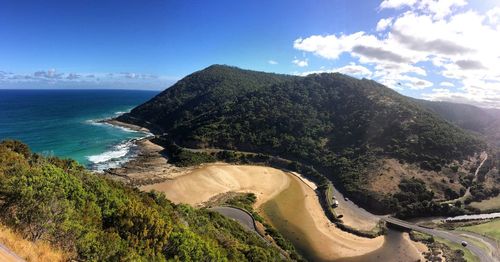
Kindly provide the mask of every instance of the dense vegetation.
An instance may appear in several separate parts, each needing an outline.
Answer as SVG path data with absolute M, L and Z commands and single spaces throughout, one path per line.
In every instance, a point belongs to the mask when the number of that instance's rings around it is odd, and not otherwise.
M 418 179 L 404 179 L 399 183 L 400 192 L 395 193 L 393 196 L 393 202 L 392 204 L 396 206 L 395 210 L 397 211 L 396 215 L 401 218 L 408 218 L 421 216 L 421 214 L 448 215 L 458 215 L 464 213 L 460 206 L 452 206 L 445 204 L 439 204 L 432 201 L 433 199 L 434 193 L 426 188 L 426 186 L 424 182 Z
M 236 207 L 243 209 L 251 213 L 255 220 L 259 221 L 264 226 L 266 234 L 270 236 L 279 247 L 287 252 L 292 259 L 296 261 L 305 261 L 295 248 L 292 243 L 288 240 L 278 231 L 270 225 L 264 221 L 264 220 L 253 208 L 257 198 L 254 193 L 249 193 L 245 194 L 241 194 L 229 199 L 222 204 L 226 205 Z
M 270 247 L 255 234 L 245 230 L 239 224 L 216 213 L 192 208 L 185 205 L 174 205 L 159 193 L 144 193 L 88 172 L 74 161 L 32 154 L 26 145 L 15 141 L 2 141 L 0 145 L 0 222 L 10 227 L 32 241 L 45 240 L 62 249 L 73 259 L 93 261 L 240 261 L 281 261 L 279 250 Z
M 438 171 L 453 160 L 461 160 L 484 148 L 484 142 L 439 117 L 416 102 L 370 80 L 360 80 L 339 74 L 317 74 L 301 77 L 263 73 L 216 65 L 186 77 L 148 102 L 134 109 L 119 120 L 146 126 L 181 146 L 199 148 L 220 148 L 256 152 L 285 158 L 312 166 L 338 184 L 341 189 L 360 203 L 379 211 L 385 212 L 391 210 L 391 201 L 375 192 L 367 191 L 365 174 L 371 163 L 381 157 L 388 157 L 419 164 L 421 168 Z

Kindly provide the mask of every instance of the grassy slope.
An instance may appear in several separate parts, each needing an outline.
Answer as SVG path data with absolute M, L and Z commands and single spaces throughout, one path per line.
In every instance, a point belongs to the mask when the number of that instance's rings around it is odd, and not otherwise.
M 489 222 L 472 226 L 464 227 L 459 228 L 460 230 L 473 232 L 476 233 L 490 237 L 497 240 L 498 241 L 500 241 L 500 219 L 496 219 Z
M 41 242 L 35 243 L 27 240 L 23 238 L 18 234 L 14 232 L 10 229 L 4 225 L 0 224 L 0 243 L 9 248 L 13 252 L 20 257 L 28 261 L 52 261 L 50 262 L 66 261 L 66 254 L 60 250 L 51 246 L 51 245 L 45 242 Z
M 475 208 L 477 208 L 483 212 L 494 211 L 499 211 L 500 209 L 500 194 L 499 196 L 491 198 L 486 200 L 482 200 L 481 202 L 471 202 L 470 205 L 471 206 Z
M 439 238 L 435 238 L 436 240 L 437 241 L 442 243 L 454 250 L 462 250 L 464 253 L 464 258 L 465 258 L 467 262 L 480 262 L 478 258 L 470 251 L 459 244 L 449 241 L 445 239 Z

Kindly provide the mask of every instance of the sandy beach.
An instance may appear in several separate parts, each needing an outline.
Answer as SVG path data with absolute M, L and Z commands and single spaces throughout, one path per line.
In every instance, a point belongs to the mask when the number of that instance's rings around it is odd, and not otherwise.
M 150 185 L 141 186 L 140 189 L 146 191 L 155 190 L 160 191 L 165 193 L 166 197 L 175 203 L 183 203 L 195 206 L 200 206 L 206 201 L 217 195 L 229 192 L 253 192 L 257 197 L 256 207 L 272 198 L 288 187 L 291 178 L 281 170 L 260 166 L 239 166 L 222 163 L 215 163 L 201 166 L 173 179 Z
M 209 199 L 219 194 L 229 192 L 251 192 L 256 194 L 257 198 L 256 208 L 265 216 L 265 212 L 260 208 L 263 204 L 277 196 L 292 185 L 300 188 L 297 194 L 298 202 L 294 199 L 287 202 L 291 205 L 292 209 L 280 206 L 284 210 L 293 210 L 291 215 L 284 211 L 283 215 L 289 216 L 287 221 L 298 227 L 308 240 L 311 248 L 325 260 L 362 255 L 373 251 L 381 247 L 384 242 L 384 236 L 373 239 L 359 237 L 336 228 L 325 215 L 314 190 L 300 179 L 293 175 L 274 168 L 259 166 L 240 166 L 221 163 L 204 165 L 176 178 L 159 183 L 139 187 L 144 191 L 155 190 L 164 192 L 168 198 L 175 203 L 184 203 L 196 206 L 200 206 Z
M 313 255 L 314 260 L 319 261 L 330 261 L 341 258 L 360 256 L 374 251 L 380 248 L 384 242 L 383 236 L 372 239 L 359 237 L 341 230 L 336 227 L 326 216 L 315 191 L 308 185 L 294 175 L 287 173 L 286 175 L 292 180 L 288 188 L 273 199 L 261 209 L 258 210 L 280 231 L 289 231 L 289 235 L 294 235 L 304 250 Z
M 275 225 L 276 217 L 272 218 L 265 210 L 268 203 L 278 204 L 274 208 L 280 212 L 278 219 L 286 221 L 288 229 L 293 228 L 301 236 L 301 240 L 319 260 L 328 261 L 365 255 L 380 249 L 385 242 L 383 236 L 372 239 L 359 237 L 341 230 L 328 220 L 321 206 L 317 195 L 315 191 L 316 185 L 299 174 L 284 171 L 269 167 L 252 165 L 233 165 L 225 163 L 218 163 L 204 164 L 196 167 L 184 168 L 177 167 L 168 163 L 164 155 L 163 148 L 146 139 L 138 141 L 141 151 L 137 158 L 129 162 L 120 168 L 108 170 L 106 174 L 111 177 L 138 187 L 144 191 L 154 190 L 163 192 L 169 200 L 175 203 L 189 204 L 196 207 L 203 207 L 213 198 L 229 192 L 247 193 L 252 192 L 258 197 L 254 208 L 281 232 L 280 227 Z M 347 207 L 343 212 L 345 220 L 353 224 L 365 226 L 367 229 L 373 225 L 374 221 L 363 221 L 355 216 L 351 216 Z M 138 130 L 138 126 L 126 126 Z M 118 125 L 125 126 L 120 121 Z M 285 199 L 280 203 L 279 198 Z

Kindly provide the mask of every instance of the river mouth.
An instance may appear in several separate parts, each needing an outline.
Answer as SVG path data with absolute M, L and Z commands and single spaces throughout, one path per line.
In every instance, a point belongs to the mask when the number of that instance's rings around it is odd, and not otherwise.
M 308 213 L 303 204 L 303 195 L 298 184 L 295 182 L 291 182 L 289 187 L 274 198 L 264 203 L 260 209 L 260 213 L 264 216 L 265 220 L 272 224 L 282 235 L 293 243 L 298 252 L 311 261 L 327 261 L 322 258 L 317 256 L 307 230 L 314 226 L 310 224 L 310 219 L 306 216 L 300 215 L 302 216 L 293 215 L 293 213 L 300 214 Z
M 267 223 L 272 225 L 294 244 L 298 251 L 307 259 L 311 261 L 340 261 L 345 258 L 357 258 L 349 261 L 372 261 L 381 251 L 385 250 L 380 257 L 385 257 L 393 252 L 392 245 L 396 245 L 400 239 L 389 236 L 390 244 L 384 244 L 385 238 L 381 236 L 374 239 L 363 238 L 343 231 L 337 228 L 326 216 L 315 191 L 295 175 L 272 168 L 260 166 L 242 166 L 218 163 L 204 165 L 194 169 L 188 170 L 183 174 L 159 183 L 141 187 L 144 191 L 155 190 L 164 192 L 168 199 L 176 203 L 184 203 L 199 206 L 209 199 L 222 193 L 233 192 L 252 192 L 257 196 L 256 209 L 265 219 Z M 360 260 L 366 256 L 369 260 Z M 411 261 L 404 258 L 402 261 Z M 392 261 L 389 259 L 380 261 Z
M 310 213 L 311 209 L 306 201 L 314 196 L 305 192 L 297 180 L 293 179 L 288 188 L 284 190 L 275 197 L 262 205 L 259 210 L 263 217 L 281 233 L 286 238 L 292 242 L 300 254 L 310 261 L 331 261 L 354 262 L 391 261 L 416 261 L 421 258 L 419 253 L 408 238 L 403 232 L 389 229 L 388 234 L 378 241 L 373 239 L 363 239 L 347 233 L 338 231 L 333 224 L 328 224 L 328 231 L 322 230 L 314 220 L 316 214 Z M 365 248 L 370 245 L 370 249 Z
M 355 257 L 370 253 L 382 247 L 384 242 L 384 237 L 379 237 L 374 239 L 362 238 L 340 230 L 332 223 L 327 218 L 319 202 L 316 192 L 311 189 L 298 179 L 293 177 L 288 187 L 273 198 L 263 204 L 258 210 L 264 218 L 282 234 L 293 243 L 299 253 L 301 253 L 307 260 L 314 261 L 335 261 L 344 257 Z
M 361 256 L 341 259 L 335 261 L 342 262 L 362 262 L 385 261 L 389 262 L 404 261 L 419 261 L 421 258 L 419 254 L 415 252 L 414 248 L 410 242 L 404 236 L 403 232 L 392 229 L 388 229 L 385 239 L 384 245 L 379 249 L 367 254 Z

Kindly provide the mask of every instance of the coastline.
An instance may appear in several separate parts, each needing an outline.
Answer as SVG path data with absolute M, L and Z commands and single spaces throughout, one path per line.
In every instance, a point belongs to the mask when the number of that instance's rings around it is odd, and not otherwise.
M 111 118 L 107 119 L 99 120 L 98 123 L 102 123 L 107 124 L 118 127 L 120 127 L 128 129 L 139 132 L 143 132 L 152 134 L 151 130 L 147 129 L 147 128 L 136 125 L 123 122 L 120 121 L 115 118 Z
M 118 168 L 105 170 L 105 175 L 113 179 L 124 182 L 143 191 L 157 190 L 165 193 L 168 199 L 176 203 L 186 203 L 196 207 L 203 207 L 209 199 L 220 194 L 231 192 L 251 192 L 257 194 L 256 210 L 263 215 L 262 206 L 277 197 L 290 187 L 291 183 L 299 184 L 305 198 L 300 207 L 308 214 L 300 218 L 300 222 L 307 221 L 308 226 L 305 232 L 312 231 L 307 237 L 316 251 L 320 253 L 320 257 L 328 259 L 332 258 L 339 259 L 366 255 L 382 248 L 385 241 L 383 236 L 372 239 L 362 238 L 338 229 L 328 221 L 320 205 L 315 192 L 316 185 L 298 173 L 286 172 L 269 167 L 259 166 L 235 165 L 218 162 L 191 167 L 177 167 L 168 163 L 163 147 L 152 143 L 151 136 L 136 140 L 139 151 L 138 155 Z M 149 132 L 147 128 L 121 122 L 115 119 L 109 119 L 102 122 L 141 132 Z M 276 170 L 276 179 L 269 180 L 269 175 L 275 172 L 270 170 Z M 255 186 L 256 181 L 264 181 L 263 185 Z M 406 241 L 414 246 L 419 245 L 411 241 Z M 267 177 L 255 179 L 259 174 Z M 205 177 L 193 179 L 192 178 L 200 175 Z M 263 169 L 259 171 L 252 170 L 252 168 Z M 322 239 L 322 241 L 311 241 L 315 239 Z M 333 245 L 325 245 L 325 241 L 330 243 Z M 237 176 L 244 176 L 243 181 Z M 284 176 L 278 172 L 284 173 Z
M 106 125 L 114 128 L 121 129 L 128 132 L 141 133 L 138 137 L 126 139 L 116 144 L 112 145 L 113 147 L 106 151 L 104 151 L 98 154 L 87 157 L 90 162 L 87 167 L 94 172 L 104 174 L 112 173 L 116 170 L 126 167 L 131 162 L 136 161 L 139 159 L 145 159 L 145 156 L 151 152 L 151 145 L 146 141 L 148 141 L 155 136 L 146 128 L 131 124 L 126 123 L 119 121 L 114 118 L 109 118 L 105 119 L 97 120 L 92 121 L 100 125 Z M 120 177 L 120 173 L 116 172 L 116 176 Z

